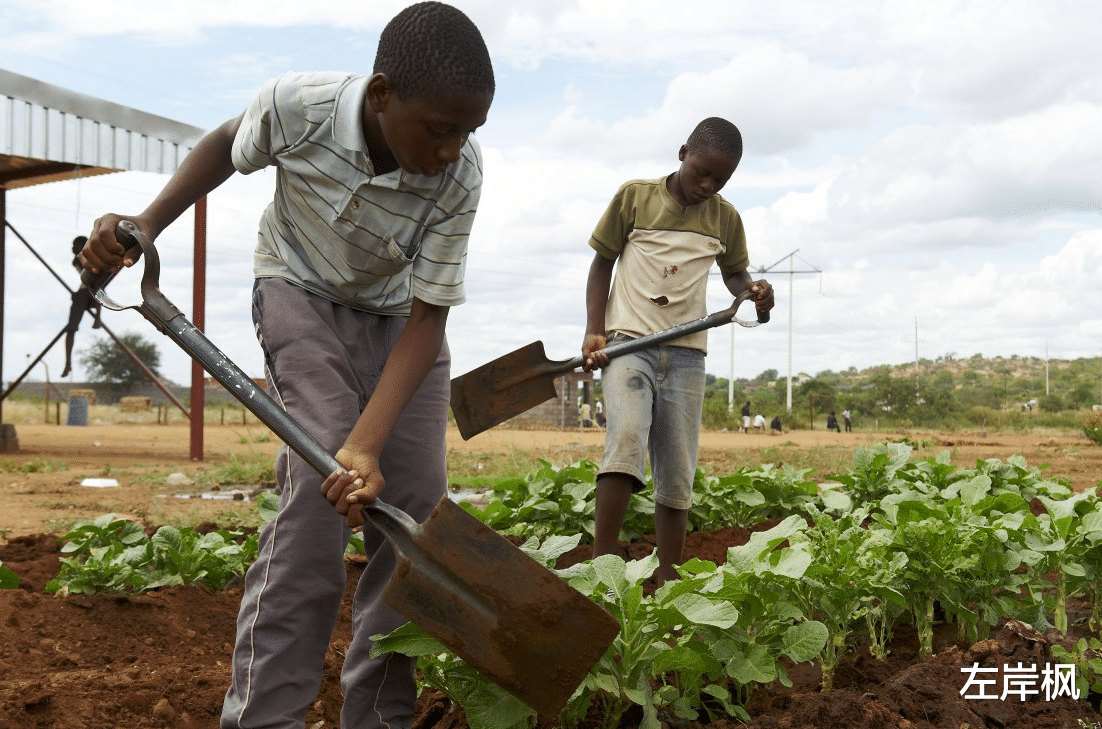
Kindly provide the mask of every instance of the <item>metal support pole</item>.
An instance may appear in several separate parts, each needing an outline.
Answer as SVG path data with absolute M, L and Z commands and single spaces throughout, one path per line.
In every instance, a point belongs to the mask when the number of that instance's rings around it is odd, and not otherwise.
M 17 378 L 11 382 L 9 386 L 0 397 L 0 402 L 6 399 L 18 386 L 27 375 L 42 359 L 65 333 L 66 328 L 63 328 L 54 338 Z M 47 390 L 47 408 L 49 395 Z M 50 386 L 47 380 L 47 388 Z

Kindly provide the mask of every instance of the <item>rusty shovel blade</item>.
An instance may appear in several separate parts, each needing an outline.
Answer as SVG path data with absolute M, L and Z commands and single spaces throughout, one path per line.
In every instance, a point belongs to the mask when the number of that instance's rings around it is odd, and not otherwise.
M 456 423 L 462 437 L 466 440 L 538 405 L 557 396 L 554 380 L 557 375 L 570 371 L 580 364 L 572 361 L 554 362 L 547 359 L 543 342 L 536 341 L 453 379 L 451 383 L 451 406 Z
M 603 609 L 445 497 L 424 523 L 396 526 L 372 512 L 371 523 L 385 532 L 398 553 L 398 566 L 384 594 L 384 600 L 508 692 L 545 716 L 556 715 L 620 631 L 618 623 Z
M 559 711 L 617 635 L 620 626 L 610 614 L 445 496 L 421 525 L 403 511 L 378 499 L 364 506 L 364 515 L 389 541 L 397 554 L 397 567 L 384 591 L 384 601 L 457 654 L 464 661 L 543 715 L 554 715 Z M 127 220 L 116 229 L 120 241 L 141 246 L 146 259 L 141 305 L 125 307 L 109 300 L 101 291 L 107 280 L 91 281 L 90 289 L 110 308 L 134 308 L 174 341 L 323 477 L 344 467 L 260 387 L 220 351 L 166 299 L 158 287 L 159 257 L 151 241 Z

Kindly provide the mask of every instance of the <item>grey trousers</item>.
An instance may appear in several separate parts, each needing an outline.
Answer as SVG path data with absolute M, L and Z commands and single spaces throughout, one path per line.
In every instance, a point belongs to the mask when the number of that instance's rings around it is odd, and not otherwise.
M 259 557 L 247 573 L 238 619 L 232 681 L 225 698 L 221 722 L 223 728 L 302 729 L 308 707 L 318 695 L 325 657 L 345 588 L 344 550 L 352 532 L 319 491 L 323 478 L 285 446 L 275 462 L 282 498 L 280 512 L 260 533 Z M 378 316 L 340 306 L 279 279 L 260 279 L 253 290 L 253 317 L 265 356 L 270 389 L 289 414 L 332 453 L 340 448 L 375 388 L 389 352 L 405 324 L 405 317 Z M 407 728 L 411 723 L 416 697 L 413 659 L 393 654 L 370 659 L 370 635 L 389 632 L 407 621 L 381 601 L 380 595 L 394 567 L 394 554 L 381 534 L 364 525 L 369 562 L 358 583 L 353 610 L 353 636 L 342 670 L 342 729 Z M 380 458 L 386 484 L 381 498 L 422 522 L 447 490 L 445 433 L 450 393 L 450 357 L 446 342 L 433 368 L 398 421 Z

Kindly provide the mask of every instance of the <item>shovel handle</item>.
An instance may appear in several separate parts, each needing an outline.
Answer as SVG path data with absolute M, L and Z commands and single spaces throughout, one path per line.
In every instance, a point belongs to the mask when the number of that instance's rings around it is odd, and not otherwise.
M 124 220 L 116 228 L 117 237 L 127 250 L 139 245 L 145 256 L 146 273 L 142 282 L 142 304 L 134 308 L 196 361 L 230 393 L 323 477 L 345 469 L 336 458 L 283 409 L 271 396 L 222 352 L 169 301 L 158 288 L 159 257 L 153 242 L 132 223 Z M 417 524 L 406 512 L 377 499 L 362 505 L 365 513 L 386 534 L 399 530 L 407 531 Z M 95 288 L 88 286 L 95 294 L 115 275 L 98 274 L 92 283 L 102 282 Z
M 615 357 L 640 351 L 687 335 L 733 322 L 737 322 L 745 327 L 754 327 L 769 320 L 769 312 L 758 312 L 757 322 L 749 322 L 738 317 L 737 312 L 740 305 L 752 295 L 749 291 L 744 291 L 737 296 L 731 306 L 703 317 L 661 331 L 608 345 L 601 351 L 611 359 Z M 561 371 L 569 371 L 584 365 L 585 357 L 580 356 L 563 363 Z

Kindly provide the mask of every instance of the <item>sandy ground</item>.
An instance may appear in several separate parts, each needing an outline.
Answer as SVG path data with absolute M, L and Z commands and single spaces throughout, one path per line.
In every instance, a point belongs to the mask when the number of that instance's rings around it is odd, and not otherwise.
M 219 518 L 228 509 L 252 508 L 247 502 L 229 500 L 230 487 L 215 495 L 195 485 L 169 485 L 168 476 L 179 473 L 191 478 L 204 469 L 221 466 L 235 459 L 274 457 L 279 443 L 264 425 L 208 426 L 203 434 L 203 460 L 191 460 L 190 429 L 182 425 L 18 425 L 19 452 L 0 454 L 0 538 L 67 529 L 73 522 L 111 512 L 134 514 L 154 524 L 182 514 L 198 520 Z M 744 465 L 782 460 L 786 449 L 817 448 L 843 462 L 857 446 L 904 438 L 920 446 L 915 455 L 933 455 L 940 450 L 950 450 L 955 463 L 972 467 L 976 460 L 1022 454 L 1030 466 L 1049 464 L 1046 474 L 1067 479 L 1078 490 L 1096 487 L 1102 478 L 1102 450 L 1083 437 L 982 433 L 967 434 L 793 431 L 779 435 L 708 432 L 701 434 L 701 467 L 712 472 L 730 472 Z M 449 431 L 449 451 L 456 468 L 474 469 L 482 459 L 515 459 L 519 468 L 531 470 L 536 456 L 561 466 L 584 458 L 599 460 L 603 441 L 602 431 L 524 431 L 496 428 L 464 441 L 455 430 Z M 107 481 L 119 484 L 105 487 L 82 485 Z M 255 490 L 256 484 L 241 484 L 241 491 Z M 222 498 L 196 498 L 199 493 Z

